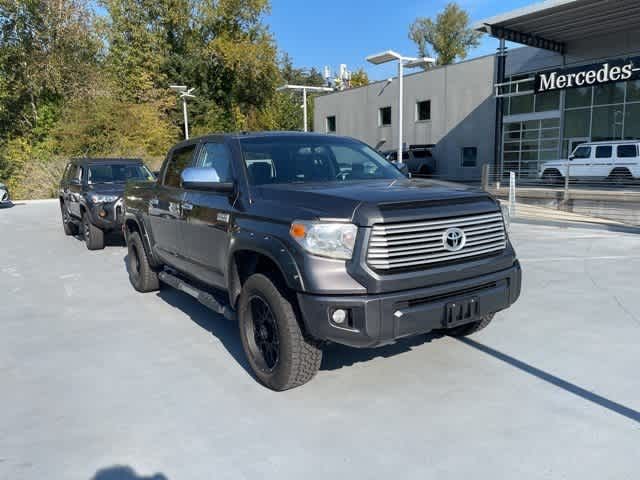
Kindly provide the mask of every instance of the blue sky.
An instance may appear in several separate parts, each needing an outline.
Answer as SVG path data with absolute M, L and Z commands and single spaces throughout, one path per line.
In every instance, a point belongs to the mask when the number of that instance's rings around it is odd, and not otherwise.
M 289 53 L 297 67 L 315 67 L 320 69 L 325 65 L 329 65 L 335 73 L 340 63 L 346 63 L 351 71 L 363 66 L 372 80 L 384 79 L 394 74 L 395 69 L 391 65 L 377 66 L 369 65 L 364 59 L 367 55 L 388 49 L 392 49 L 409 56 L 417 54 L 417 49 L 408 36 L 409 26 L 417 16 L 434 17 L 448 4 L 447 0 L 426 1 L 414 0 L 353 0 L 314 2 L 307 0 L 271 0 L 272 5 L 271 14 L 265 19 L 275 37 L 280 49 Z M 534 3 L 534 0 L 458 0 L 459 4 L 469 12 L 472 22 Z M 498 45 L 496 40 L 485 36 L 480 46 L 469 54 L 471 58 L 495 52 Z

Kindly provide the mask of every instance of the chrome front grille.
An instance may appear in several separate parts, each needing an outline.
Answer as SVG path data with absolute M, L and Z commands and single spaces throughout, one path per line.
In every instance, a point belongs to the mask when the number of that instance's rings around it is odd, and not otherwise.
M 370 266 L 379 270 L 388 270 L 413 267 L 461 259 L 499 252 L 506 247 L 506 235 L 502 215 L 499 211 L 492 213 L 427 221 L 381 224 L 373 226 L 367 253 L 367 261 Z M 466 241 L 458 251 L 451 251 L 446 248 L 445 233 L 452 228 L 462 230 Z

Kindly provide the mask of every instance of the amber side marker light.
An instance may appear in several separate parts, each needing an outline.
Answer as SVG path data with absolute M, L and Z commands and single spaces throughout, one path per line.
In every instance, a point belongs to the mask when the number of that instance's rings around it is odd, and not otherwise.
M 304 238 L 306 234 L 306 228 L 304 225 L 296 223 L 292 223 L 290 230 L 290 234 L 293 238 L 300 239 Z

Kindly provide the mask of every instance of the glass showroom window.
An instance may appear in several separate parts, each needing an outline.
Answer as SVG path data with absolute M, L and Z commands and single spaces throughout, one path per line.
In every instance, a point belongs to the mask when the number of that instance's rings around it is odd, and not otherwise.
M 416 121 L 426 121 L 431 120 L 431 107 L 430 100 L 425 100 L 427 101 L 422 101 L 416 102 Z
M 557 159 L 559 155 L 560 137 L 560 121 L 557 117 L 549 119 L 522 121 L 505 123 L 503 137 L 503 174 L 508 175 L 510 171 L 514 171 L 520 177 L 536 177 L 539 164 L 549 160 Z
M 379 109 L 378 116 L 378 125 L 381 126 L 391 126 L 392 110 L 390 106 L 387 107 L 383 107 Z
M 540 94 L 519 94 L 518 92 L 534 91 L 534 81 L 529 74 L 524 76 L 514 76 L 509 79 L 510 84 L 502 87 L 501 92 L 503 94 L 510 95 L 503 99 L 503 115 L 518 115 L 539 112 L 555 111 L 560 109 L 560 91 L 555 91 L 547 92 Z
M 334 116 L 330 116 L 326 117 L 326 132 L 329 133 L 335 133 L 336 131 L 336 117 Z

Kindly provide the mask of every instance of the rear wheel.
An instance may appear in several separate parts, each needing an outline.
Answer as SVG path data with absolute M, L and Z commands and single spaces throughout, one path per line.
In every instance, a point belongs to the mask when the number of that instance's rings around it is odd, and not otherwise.
M 82 220 L 83 235 L 86 245 L 89 250 L 99 250 L 104 248 L 104 232 L 99 228 L 93 225 L 91 222 L 88 214 L 84 212 Z
M 139 233 L 135 231 L 127 235 L 127 245 L 128 249 L 127 262 L 127 268 L 129 275 L 130 282 L 137 291 L 144 293 L 159 290 L 160 286 L 157 272 L 151 267 Z
M 63 228 L 65 235 L 70 236 L 78 234 L 78 228 L 76 224 L 72 222 L 71 217 L 65 204 L 61 200 L 60 204 L 62 220 Z
M 290 389 L 301 385 L 312 379 L 319 369 L 323 353 L 313 342 L 306 339 L 301 331 L 293 302 L 288 296 L 284 288 L 278 288 L 270 278 L 261 274 L 254 274 L 244 283 L 238 304 L 238 317 L 240 334 L 243 348 L 252 369 L 259 381 L 269 388 L 278 391 Z
M 633 177 L 630 171 L 626 168 L 614 168 L 610 173 L 607 180 L 619 183 L 624 183 L 632 181 Z
M 455 337 L 462 337 L 470 335 L 479 331 L 483 329 L 490 324 L 495 314 L 490 314 L 483 317 L 478 321 L 452 328 L 445 331 L 447 335 Z

